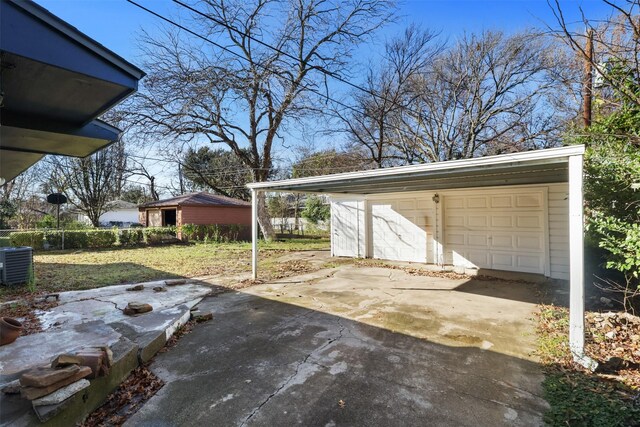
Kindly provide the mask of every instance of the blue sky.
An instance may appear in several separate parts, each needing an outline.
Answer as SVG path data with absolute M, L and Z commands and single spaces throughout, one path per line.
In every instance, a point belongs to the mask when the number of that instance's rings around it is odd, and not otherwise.
M 415 22 L 432 29 L 441 31 L 442 35 L 453 40 L 464 32 L 478 31 L 484 29 L 499 29 L 509 32 L 531 26 L 542 26 L 546 23 L 554 24 L 554 19 L 546 0 L 406 0 L 400 4 L 400 19 L 381 33 L 381 37 L 390 36 L 402 30 L 408 23 Z M 159 20 L 123 0 L 37 0 L 37 2 L 94 39 L 132 62 L 137 63 L 136 35 L 141 27 L 152 30 L 158 24 Z M 578 8 L 582 7 L 587 16 L 599 18 L 607 14 L 609 8 L 600 0 L 563 0 L 561 3 L 569 21 L 577 21 L 580 17 Z M 167 0 L 137 0 L 142 4 L 166 16 L 175 15 L 178 6 Z

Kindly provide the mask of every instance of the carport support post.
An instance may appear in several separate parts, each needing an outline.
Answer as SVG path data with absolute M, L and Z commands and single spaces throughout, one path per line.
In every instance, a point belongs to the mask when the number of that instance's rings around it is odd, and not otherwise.
M 583 155 L 569 156 L 569 226 L 570 248 L 570 293 L 569 316 L 569 337 L 570 349 L 576 362 L 592 370 L 597 367 L 597 363 L 584 354 L 584 234 L 583 201 Z
M 258 234 L 257 211 L 257 192 L 254 188 L 251 191 L 251 225 L 252 247 L 252 278 L 257 280 L 258 256 Z

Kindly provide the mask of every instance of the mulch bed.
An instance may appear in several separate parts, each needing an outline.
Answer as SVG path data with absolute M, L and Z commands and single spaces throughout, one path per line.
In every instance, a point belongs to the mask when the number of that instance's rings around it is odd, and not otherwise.
M 637 398 L 640 392 L 640 317 L 621 312 L 609 312 L 603 313 L 587 312 L 585 326 L 585 353 L 590 357 L 598 362 L 599 368 L 595 374 L 605 380 L 617 382 L 624 386 L 627 390 L 630 398 Z M 552 365 L 564 370 L 573 371 L 585 370 L 573 362 L 568 345 L 568 309 L 554 306 L 544 306 L 539 317 L 538 329 L 542 336 L 555 337 L 560 341 L 561 350 L 553 354 L 545 353 L 541 355 L 545 364 Z
M 109 395 L 106 402 L 89 416 L 80 426 L 85 427 L 121 426 L 133 414 L 164 385 L 164 382 L 157 377 L 145 366 L 138 366 L 131 374 L 114 392 Z

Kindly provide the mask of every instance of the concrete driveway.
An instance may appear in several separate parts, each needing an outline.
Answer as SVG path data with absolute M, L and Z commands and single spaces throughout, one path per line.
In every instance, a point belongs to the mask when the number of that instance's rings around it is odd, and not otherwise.
M 540 286 L 528 283 L 417 276 L 398 269 L 345 265 L 276 283 L 266 284 L 209 298 L 200 304 L 201 310 L 212 310 L 215 320 L 199 325 L 170 351 L 159 355 L 150 367 L 167 384 L 128 421 L 130 426 L 272 425 L 332 426 L 336 425 L 541 426 L 546 403 L 541 396 L 542 371 L 530 354 L 535 342 L 532 318 Z

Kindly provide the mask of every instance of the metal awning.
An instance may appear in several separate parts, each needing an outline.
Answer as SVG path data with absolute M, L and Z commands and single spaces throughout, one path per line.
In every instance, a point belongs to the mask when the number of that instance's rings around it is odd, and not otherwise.
M 568 158 L 573 155 L 582 155 L 585 147 L 580 145 L 542 150 L 426 164 L 405 166 L 293 179 L 247 184 L 248 188 L 259 191 L 280 191 L 341 194 L 363 194 L 392 193 L 397 192 L 511 185 L 542 184 L 568 181 Z
M 120 130 L 96 119 L 137 89 L 138 81 L 145 75 L 142 71 L 33 2 L 22 0 L 0 0 L 0 87 L 2 94 L 0 121 L 0 178 L 10 180 L 47 154 L 54 154 L 85 157 L 117 140 Z

